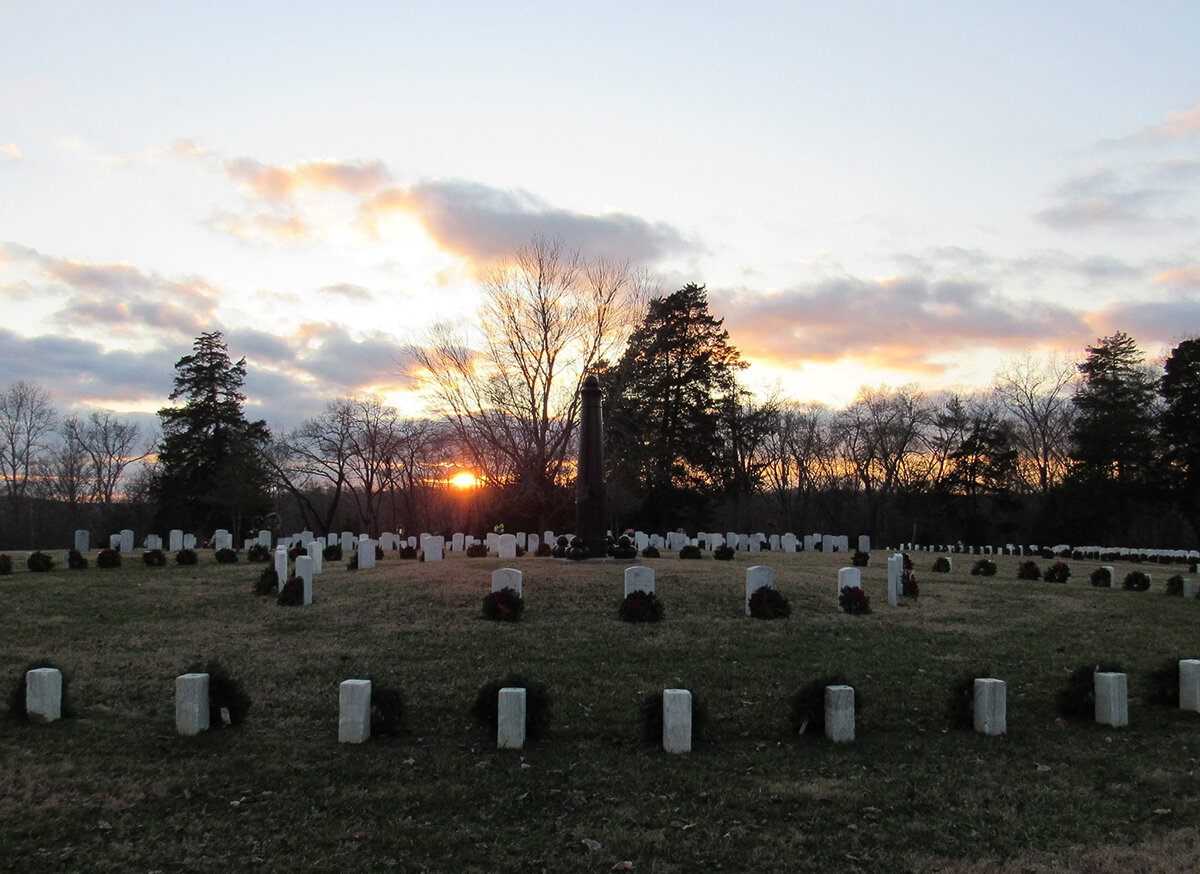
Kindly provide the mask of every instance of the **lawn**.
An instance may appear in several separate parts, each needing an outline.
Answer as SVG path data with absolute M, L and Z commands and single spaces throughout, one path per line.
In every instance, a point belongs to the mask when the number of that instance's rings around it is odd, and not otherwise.
M 728 562 L 652 559 L 667 617 L 656 626 L 620 622 L 623 563 L 575 564 L 543 558 L 402 561 L 390 555 L 373 570 L 352 571 L 327 561 L 311 607 L 281 607 L 251 594 L 262 564 L 216 565 L 208 552 L 197 567 L 148 568 L 131 555 L 119 569 L 29 573 L 15 554 L 16 573 L 0 578 L 0 677 L 6 695 L 28 662 L 48 656 L 67 673 L 75 716 L 47 726 L 0 720 L 0 870 L 127 872 L 332 871 L 793 871 L 1194 870 L 1198 865 L 1200 714 L 1148 706 L 1146 675 L 1172 658 L 1200 656 L 1200 602 L 1163 595 L 1163 582 L 1180 568 L 1145 564 L 1156 584 L 1148 593 L 1093 588 L 1087 578 L 1098 562 L 1072 562 L 1068 584 L 1016 581 L 1018 558 L 997 557 L 997 577 L 971 577 L 967 557 L 956 555 L 954 574 L 930 574 L 934 555 L 913 554 L 921 595 L 893 609 L 885 601 L 886 552 L 875 551 L 862 577 L 874 612 L 852 617 L 836 610 L 836 573 L 847 555 L 765 553 Z M 552 697 L 551 735 L 518 751 L 502 751 L 466 714 L 480 686 L 511 671 L 544 684 Z M 174 676 L 207 659 L 218 658 L 254 700 L 246 723 L 189 738 L 174 733 Z M 1120 663 L 1130 676 L 1130 726 L 1117 730 L 1058 718 L 1053 699 L 1075 667 L 1101 661 Z M 846 746 L 792 733 L 789 700 L 804 683 L 834 672 L 844 675 L 860 695 L 858 737 Z M 337 744 L 338 683 L 359 676 L 404 691 L 407 733 L 358 745 Z M 640 742 L 641 701 L 670 687 L 689 688 L 709 714 L 690 756 L 669 756 Z M 1008 683 L 1008 734 L 989 738 L 949 727 L 945 707 L 950 687 L 968 672 Z M 520 623 L 486 622 L 479 609 L 493 570 L 507 564 L 523 570 L 526 611 Z M 769 565 L 793 612 L 770 623 L 744 616 L 744 571 L 753 563 Z M 1117 581 L 1135 565 L 1117 564 Z

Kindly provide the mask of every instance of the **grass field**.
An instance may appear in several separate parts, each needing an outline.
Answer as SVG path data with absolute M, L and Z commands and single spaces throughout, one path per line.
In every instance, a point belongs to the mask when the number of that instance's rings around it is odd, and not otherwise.
M 1200 714 L 1146 706 L 1144 675 L 1170 659 L 1200 656 L 1200 602 L 1164 596 L 1163 580 L 1178 569 L 1147 565 L 1156 587 L 1149 593 L 1094 589 L 1087 576 L 1099 563 L 1071 561 L 1071 583 L 1018 582 L 1016 558 L 999 558 L 996 578 L 971 577 L 963 555 L 950 576 L 929 573 L 934 556 L 913 555 L 922 596 L 895 609 L 885 603 L 885 552 L 875 551 L 863 579 L 875 612 L 852 617 L 836 612 L 836 571 L 845 555 L 766 553 L 729 562 L 651 559 L 667 618 L 656 626 L 619 622 L 623 563 L 581 565 L 530 557 L 503 562 L 524 570 L 525 619 L 512 625 L 484 621 L 479 608 L 498 560 L 461 557 L 427 564 L 388 558 L 371 571 L 327 563 L 311 607 L 284 608 L 250 593 L 262 565 L 217 566 L 205 552 L 198 567 L 147 568 L 132 555 L 121 569 L 28 573 L 18 553 L 15 574 L 0 578 L 0 676 L 6 693 L 33 658 L 51 657 L 68 675 L 76 716 L 47 726 L 0 721 L 0 870 L 124 872 L 335 871 L 870 871 L 1171 871 L 1200 869 Z M 477 689 L 513 670 L 546 685 L 554 701 L 550 739 L 505 752 L 466 716 Z M 187 739 L 174 734 L 174 676 L 207 658 L 219 658 L 254 699 L 245 724 Z M 1130 676 L 1130 727 L 1117 730 L 1057 719 L 1053 698 L 1076 666 L 1103 660 L 1119 662 Z M 803 684 L 833 671 L 843 673 L 860 692 L 859 737 L 845 746 L 791 733 L 788 700 Z M 408 734 L 358 745 L 337 744 L 338 683 L 357 676 L 402 689 L 408 702 Z M 691 756 L 669 756 L 640 743 L 639 705 L 665 687 L 687 687 L 707 706 L 708 720 Z M 951 685 L 967 671 L 1008 681 L 1008 735 L 996 739 L 947 728 L 946 699 Z M 787 620 L 765 622 L 744 617 L 744 573 L 751 563 L 770 565 L 794 612 Z

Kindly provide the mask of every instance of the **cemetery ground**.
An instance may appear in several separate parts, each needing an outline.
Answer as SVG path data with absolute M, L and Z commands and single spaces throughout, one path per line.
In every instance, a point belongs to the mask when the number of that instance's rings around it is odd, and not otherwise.
M 1148 594 L 1091 587 L 1087 577 L 1100 562 L 1072 561 L 1069 584 L 1016 581 L 1016 557 L 998 557 L 994 578 L 970 577 L 970 556 L 954 556 L 954 574 L 930 574 L 934 555 L 912 554 L 922 594 L 893 609 L 886 604 L 886 552 L 876 550 L 862 577 L 874 611 L 862 617 L 837 613 L 835 578 L 849 555 L 740 553 L 735 561 L 652 559 L 666 619 L 655 625 L 619 622 L 624 562 L 577 564 L 543 558 L 401 561 L 392 552 L 374 569 L 355 571 L 327 561 L 310 607 L 283 607 L 251 594 L 262 564 L 217 565 L 206 551 L 197 567 L 148 568 L 132 555 L 116 570 L 95 569 L 30 574 L 15 555 L 16 573 L 0 578 L 0 673 L 6 693 L 29 661 L 47 656 L 66 671 L 74 716 L 45 726 L 0 720 L 0 871 L 173 872 L 336 870 L 386 871 L 902 871 L 1195 870 L 1200 854 L 1200 714 L 1147 706 L 1145 675 L 1171 659 L 1200 656 L 1200 602 L 1163 595 L 1164 578 L 1187 567 L 1144 565 L 1156 581 Z M 506 752 L 466 715 L 479 687 L 512 671 L 544 684 L 552 697 L 551 736 Z M 245 723 L 187 738 L 174 733 L 174 677 L 212 657 L 242 682 L 254 702 Z M 1118 729 L 1058 719 L 1053 700 L 1075 667 L 1100 661 L 1119 662 L 1130 677 L 1130 726 Z M 858 737 L 846 745 L 792 732 L 789 699 L 807 681 L 840 672 L 860 693 Z M 364 676 L 405 693 L 407 733 L 358 745 L 337 743 L 338 684 Z M 640 703 L 665 688 L 689 688 L 708 711 L 691 755 L 669 755 L 640 741 Z M 945 707 L 950 687 L 967 672 L 1008 682 L 1008 734 L 997 738 L 949 728 Z M 793 611 L 785 620 L 761 621 L 744 616 L 744 575 L 750 564 L 769 564 Z M 493 568 L 521 568 L 527 609 L 521 622 L 499 624 L 480 617 Z M 1116 563 L 1118 581 L 1134 566 Z

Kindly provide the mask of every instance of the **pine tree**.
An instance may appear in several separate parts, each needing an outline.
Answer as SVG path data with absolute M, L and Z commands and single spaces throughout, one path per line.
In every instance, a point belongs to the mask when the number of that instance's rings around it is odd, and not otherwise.
M 1160 422 L 1165 474 L 1178 506 L 1196 535 L 1200 537 L 1200 337 L 1182 341 L 1165 361 L 1165 370 L 1160 383 L 1160 392 L 1164 406 Z
M 246 373 L 245 357 L 232 363 L 221 332 L 208 332 L 195 339 L 192 353 L 177 360 L 171 400 L 185 403 L 158 410 L 163 434 L 159 447 L 154 492 L 158 502 L 160 527 L 201 527 L 206 531 L 220 527 L 229 528 L 238 537 L 243 525 L 269 510 L 268 476 L 263 453 L 271 437 L 265 421 L 247 422 L 243 410 L 244 395 L 242 391 Z
M 627 511 L 631 521 L 658 528 L 694 521 L 704 513 L 708 502 L 727 485 L 724 481 L 723 411 L 740 402 L 736 371 L 746 366 L 719 320 L 710 315 L 705 286 L 690 284 L 672 294 L 651 300 L 644 322 L 634 333 L 623 356 L 606 379 L 606 454 L 609 460 L 609 500 L 616 512 Z

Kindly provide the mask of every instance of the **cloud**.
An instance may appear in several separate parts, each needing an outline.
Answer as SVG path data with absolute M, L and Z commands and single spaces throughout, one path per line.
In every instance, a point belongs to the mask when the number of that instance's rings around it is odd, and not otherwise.
M 1187 110 L 1170 112 L 1159 122 L 1142 128 L 1132 134 L 1102 141 L 1100 145 L 1111 146 L 1136 145 L 1152 145 L 1177 142 L 1193 138 L 1200 134 L 1200 103 Z
M 1190 265 L 1180 268 L 1164 269 L 1153 278 L 1157 284 L 1178 288 L 1200 288 L 1200 265 Z
M 267 165 L 246 156 L 224 161 L 224 168 L 230 179 L 242 186 L 244 191 L 254 197 L 271 201 L 288 200 L 301 188 L 309 188 L 320 191 L 336 191 L 364 197 L 393 183 L 391 175 L 382 161 L 312 161 L 294 166 L 280 165 Z
M 320 288 L 319 292 L 326 295 L 351 301 L 370 302 L 374 299 L 369 289 L 362 286 L 350 283 L 339 283 Z
M 1192 297 L 1167 301 L 1129 301 L 1116 303 L 1088 317 L 1088 321 L 1097 335 L 1109 335 L 1118 330 L 1124 331 L 1137 338 L 1142 345 L 1154 342 L 1168 343 L 1183 338 L 1196 336 L 1200 331 L 1200 298 Z
M 529 192 L 504 190 L 468 180 L 434 180 L 381 192 L 363 202 L 361 213 L 364 224 L 372 229 L 379 218 L 394 210 L 409 213 L 418 219 L 429 234 L 443 249 L 476 262 L 493 262 L 504 257 L 536 236 L 559 240 L 585 253 L 649 264 L 669 255 L 695 247 L 668 223 L 654 223 L 627 213 L 585 214 L 553 207 Z
M 307 323 L 301 326 L 297 340 L 299 347 L 295 362 L 296 368 L 314 378 L 318 384 L 336 389 L 333 394 L 361 391 L 382 386 L 398 388 L 407 381 L 400 373 L 399 361 L 402 350 L 394 337 L 381 332 L 371 332 L 355 337 L 342 327 L 332 324 Z
M 1152 178 L 1132 179 L 1110 168 L 1098 168 L 1068 181 L 1055 192 L 1058 203 L 1037 213 L 1036 217 L 1043 223 L 1060 230 L 1095 227 L 1109 227 L 1125 229 L 1160 226 L 1165 224 L 1190 225 L 1194 223 L 1190 217 L 1165 215 L 1162 209 L 1178 198 L 1180 193 L 1177 188 L 1165 187 Z
M 11 162 L 22 162 L 24 159 L 20 150 L 17 145 L 10 143 L 0 143 L 0 162 L 6 161 Z
M 980 283 L 963 280 L 930 281 L 916 277 L 869 280 L 847 277 L 764 295 L 742 291 L 710 292 L 715 313 L 726 313 L 726 326 L 746 358 L 796 369 L 808 361 L 833 362 L 852 359 L 871 366 L 905 370 L 930 376 L 945 372 L 948 358 L 986 348 L 1019 349 L 1040 343 L 1061 345 L 1084 341 L 1091 331 L 1078 315 L 1053 303 L 1007 300 Z
M 219 290 L 197 276 L 172 279 L 143 271 L 129 264 L 100 264 L 46 255 L 36 250 L 10 243 L 0 244 L 0 265 L 18 275 L 13 287 L 19 291 L 31 290 L 45 298 L 66 297 L 62 306 L 52 317 L 56 323 L 69 328 L 96 326 L 112 331 L 132 333 L 148 328 L 177 335 L 195 336 L 212 323 L 220 295 Z
M 244 215 L 222 210 L 215 213 L 207 223 L 210 228 L 245 242 L 257 244 L 269 243 L 290 246 L 309 239 L 312 235 L 309 225 L 295 214 L 279 215 L 261 212 Z

